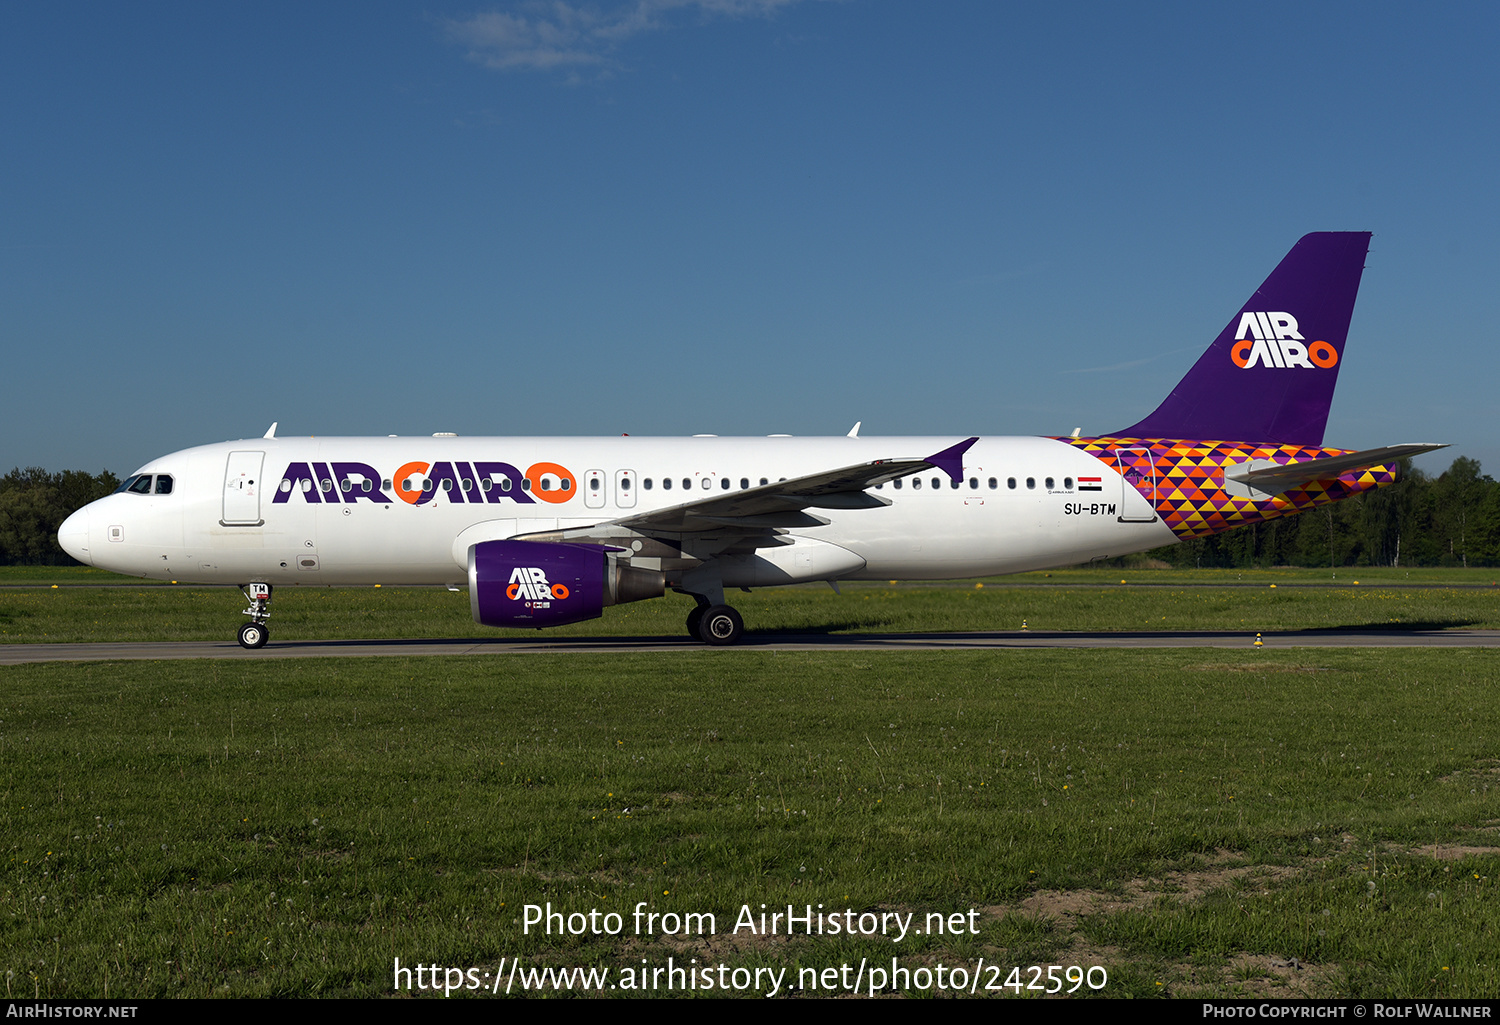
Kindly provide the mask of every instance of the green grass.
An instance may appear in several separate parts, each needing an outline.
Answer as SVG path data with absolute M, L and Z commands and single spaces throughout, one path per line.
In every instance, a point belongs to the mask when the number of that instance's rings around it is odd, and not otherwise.
M 1500 937 L 1493 928 L 1496 869 L 1496 654 L 1481 650 L 1268 652 L 1054 651 L 861 655 L 708 650 L 660 655 L 61 664 L 0 668 L 0 964 L 11 996 L 389 995 L 394 961 L 485 969 L 518 954 L 529 966 L 663 967 L 668 957 L 736 967 L 825 968 L 900 957 L 904 965 L 1103 965 L 1110 973 L 1104 995 L 1275 995 L 1490 996 L 1500 988 Z M 908 913 L 979 911 L 980 935 L 889 940 L 818 936 L 771 941 L 730 933 L 738 908 L 760 903 Z M 708 939 L 526 935 L 523 906 L 628 912 L 643 900 L 650 911 L 715 913 L 719 934 Z M 1307 967 L 1288 983 L 1264 962 L 1295 957 Z M 1073 911 L 1047 911 L 1053 898 L 1075 901 Z
M 123 584 L 136 584 L 156 586 L 167 582 L 143 580 L 85 566 L 0 566 L 0 585 L 15 586 L 33 586 L 72 585 L 93 586 Z
M 840 595 L 823 586 L 760 590 L 730 597 L 751 631 L 795 631 L 815 634 L 1014 630 L 1106 631 L 1200 630 L 1269 631 L 1341 627 L 1500 628 L 1500 589 L 1354 587 L 1349 587 L 1223 588 L 1100 586 L 1045 587 L 847 584 Z M 231 588 L 133 587 L 47 587 L 0 590 L 0 643 L 230 639 L 238 626 L 245 599 Z M 494 630 L 473 623 L 467 593 L 436 588 L 278 589 L 270 623 L 273 642 L 286 640 L 538 636 L 534 631 Z M 680 637 L 691 600 L 675 596 L 605 609 L 604 618 L 548 631 L 551 636 Z

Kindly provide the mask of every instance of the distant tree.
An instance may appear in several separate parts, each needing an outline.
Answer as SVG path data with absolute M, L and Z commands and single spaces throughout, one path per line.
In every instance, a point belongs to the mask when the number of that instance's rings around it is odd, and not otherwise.
M 75 563 L 57 544 L 56 533 L 63 520 L 87 503 L 111 493 L 120 484 L 116 475 L 106 469 L 97 475 L 79 471 L 65 471 L 55 474 L 38 467 L 14 468 L 0 479 L 0 563 L 55 565 Z
M 1485 526 L 1480 515 L 1487 492 L 1496 482 L 1481 473 L 1480 462 L 1466 457 L 1458 457 L 1434 485 L 1434 524 L 1446 542 L 1446 551 L 1441 557 L 1445 563 L 1469 566 L 1471 546 L 1475 540 L 1479 541 L 1476 563 L 1483 563 Z

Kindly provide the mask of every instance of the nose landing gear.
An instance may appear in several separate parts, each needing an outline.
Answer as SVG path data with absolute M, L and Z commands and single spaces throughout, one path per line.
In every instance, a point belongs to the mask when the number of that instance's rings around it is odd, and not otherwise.
M 269 633 L 266 622 L 270 615 L 271 585 L 264 583 L 251 583 L 241 588 L 249 603 L 243 614 L 251 617 L 251 622 L 242 625 L 238 633 L 238 642 L 243 648 L 256 649 L 263 647 L 269 639 Z

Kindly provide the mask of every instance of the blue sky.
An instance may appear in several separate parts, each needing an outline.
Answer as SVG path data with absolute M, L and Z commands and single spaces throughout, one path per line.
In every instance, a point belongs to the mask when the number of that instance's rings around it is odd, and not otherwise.
M 1375 231 L 1327 441 L 1354 448 L 1414 440 L 1456 443 L 1418 464 L 1435 472 L 1461 452 L 1500 474 L 1500 365 L 1487 316 L 1495 292 L 1500 8 L 1492 4 L 1018 4 L 873 0 L 602 0 L 596 3 L 6 5 L 0 12 L 0 337 L 5 355 L 0 464 L 129 471 L 153 456 L 195 444 L 260 435 L 274 419 L 285 434 L 842 434 L 858 419 L 865 434 L 1098 434 L 1136 422 L 1155 406 L 1297 238 L 1311 230 Z

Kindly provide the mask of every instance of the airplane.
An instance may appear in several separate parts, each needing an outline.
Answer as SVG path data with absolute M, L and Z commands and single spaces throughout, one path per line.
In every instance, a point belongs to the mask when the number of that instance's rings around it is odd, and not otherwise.
M 186 449 L 144 464 L 113 493 L 75 512 L 60 526 L 59 543 L 77 561 L 124 574 L 192 583 L 237 583 L 249 601 L 237 640 L 251 650 L 268 643 L 272 590 L 286 586 L 439 585 L 468 589 L 474 619 L 485 626 L 543 628 L 601 617 L 605 607 L 681 592 L 697 602 L 685 625 L 689 636 L 713 646 L 738 643 L 745 626 L 724 591 L 819 581 L 954 579 L 1061 567 L 1142 551 L 1314 508 L 1394 483 L 1401 459 L 1446 446 L 1415 442 L 1362 451 L 1323 448 L 1323 436 L 1371 234 L 1318 231 L 1301 238 L 1155 411 L 1130 427 L 1095 437 L 860 438 L 858 424 L 843 438 L 458 437 L 280 438 L 274 423 L 263 437 Z

